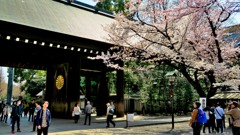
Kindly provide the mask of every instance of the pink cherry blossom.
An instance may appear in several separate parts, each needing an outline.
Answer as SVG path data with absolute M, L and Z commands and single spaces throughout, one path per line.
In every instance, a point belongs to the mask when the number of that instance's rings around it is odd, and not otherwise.
M 151 62 L 163 62 L 173 67 L 181 73 L 182 73 L 198 92 L 200 96 L 206 96 L 206 94 L 200 84 L 199 79 L 203 77 L 208 80 L 212 87 L 206 91 L 210 91 L 207 96 L 211 96 L 216 92 L 217 87 L 225 85 L 232 87 L 234 89 L 240 85 L 239 68 L 238 61 L 240 53 L 240 48 L 233 48 L 235 41 L 230 41 L 223 37 L 229 34 L 226 30 L 226 22 L 228 22 L 232 14 L 240 8 L 232 3 L 228 0 L 179 0 L 179 2 L 175 2 L 172 0 L 149 0 L 145 1 L 137 0 L 132 0 L 128 3 L 129 7 L 128 9 L 129 15 L 117 14 L 115 23 L 105 27 L 109 34 L 108 40 L 116 45 L 110 50 L 114 52 L 113 55 L 103 55 L 96 57 L 99 59 L 103 59 L 105 63 L 116 68 L 116 66 L 111 60 L 116 59 L 127 60 L 125 61 L 139 59 Z M 187 71 L 193 71 L 195 74 L 191 74 Z

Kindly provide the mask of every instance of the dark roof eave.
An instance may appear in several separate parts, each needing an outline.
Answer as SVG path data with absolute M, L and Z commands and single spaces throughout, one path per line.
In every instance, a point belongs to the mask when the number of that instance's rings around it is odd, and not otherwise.
M 38 28 L 36 28 L 24 25 L 0 20 L 0 34 L 3 35 L 3 34 L 11 36 L 20 37 L 28 39 L 31 39 L 38 40 L 46 42 L 52 42 L 58 44 L 65 44 L 78 47 L 82 47 L 90 49 L 95 49 L 105 51 L 109 49 L 110 47 L 114 46 L 113 44 L 105 42 L 89 39 L 87 39 L 82 37 L 78 37 L 73 35 L 68 35 L 63 33 L 55 32 Z

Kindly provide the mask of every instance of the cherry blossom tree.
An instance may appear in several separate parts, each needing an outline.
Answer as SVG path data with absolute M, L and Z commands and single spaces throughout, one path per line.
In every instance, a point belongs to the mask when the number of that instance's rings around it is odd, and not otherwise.
M 106 27 L 106 29 L 109 33 L 108 40 L 117 45 L 111 49 L 110 53 L 97 56 L 97 59 L 103 59 L 108 66 L 119 68 L 117 64 L 113 61 L 120 60 L 126 61 L 129 60 L 139 60 L 158 63 L 164 63 L 174 68 L 180 72 L 196 90 L 200 97 L 205 97 L 209 98 L 215 94 L 218 88 L 229 87 L 233 89 L 239 89 L 240 82 L 239 59 L 240 48 L 234 48 L 234 40 L 231 41 L 226 38 L 229 34 L 226 30 L 226 25 L 232 15 L 240 9 L 239 3 L 233 2 L 226 0 L 168 0 L 132 0 L 126 4 L 126 8 L 128 15 L 120 14 L 122 13 L 116 15 L 116 22 Z M 201 83 L 204 79 L 207 85 L 202 87 Z

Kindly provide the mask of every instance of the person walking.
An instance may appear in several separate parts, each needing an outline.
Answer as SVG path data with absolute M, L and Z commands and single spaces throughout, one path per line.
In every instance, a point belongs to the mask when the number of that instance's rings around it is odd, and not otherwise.
M 81 111 L 78 105 L 78 103 L 76 103 L 73 110 L 74 118 L 74 122 L 77 123 L 78 123 L 78 121 L 80 117 Z
M 110 105 L 110 103 L 108 103 L 106 104 L 107 108 L 107 114 L 106 112 L 107 118 L 107 126 L 105 127 L 109 128 L 109 122 L 112 123 L 113 127 L 117 126 L 116 125 L 114 121 L 113 120 L 113 114 L 110 110 L 112 109 Z
M 221 108 L 219 103 L 218 102 L 217 106 L 214 111 L 216 117 L 217 125 L 217 131 L 219 134 L 219 127 L 221 129 L 221 133 L 223 133 L 223 124 L 224 110 Z
M 234 101 L 233 102 L 229 104 L 229 105 L 231 109 L 227 112 L 226 113 L 227 115 L 231 115 L 233 121 L 232 130 L 233 135 L 240 135 L 240 111 L 238 107 L 238 102 Z
M 209 124 L 211 128 L 213 133 L 215 132 L 216 129 L 217 131 L 216 126 L 215 119 L 216 121 L 214 110 L 215 110 L 215 106 L 213 105 L 212 105 L 209 111 Z
M 204 125 L 203 128 L 203 133 L 205 133 L 205 128 L 208 127 L 209 134 L 210 132 L 211 134 L 210 125 L 209 115 L 210 109 L 211 108 L 207 107 L 202 110 L 206 113 L 207 121 Z
M 41 110 L 41 107 L 37 101 L 35 104 L 35 106 L 36 106 L 34 110 L 34 115 L 33 128 L 32 132 L 35 132 L 36 128 L 36 116 L 38 111 Z
M 23 105 L 22 100 L 19 100 L 19 105 L 20 113 L 20 117 L 22 117 L 23 109 Z
M 89 126 L 91 123 L 91 117 L 92 107 L 89 100 L 88 102 L 87 100 L 87 104 L 85 108 L 85 121 L 84 125 L 86 125 L 87 121 L 87 117 L 89 120 Z
M 4 114 L 3 110 L 6 104 L 2 101 L 2 104 L 0 104 L 0 111 L 1 115 L 0 120 L 3 121 Z
M 27 117 L 29 106 L 28 108 L 28 104 L 25 99 L 23 102 L 23 105 L 24 117 Z
M 3 114 L 4 116 L 3 120 L 6 124 L 7 123 L 8 117 L 8 116 L 12 110 L 10 105 L 8 104 L 10 103 L 6 103 L 6 104 L 3 110 Z
M 201 103 L 197 101 L 195 102 L 194 102 L 193 106 L 194 108 L 192 114 L 192 116 L 190 120 L 189 125 L 190 126 L 193 128 L 193 135 L 200 135 L 201 129 L 203 125 L 197 121 L 197 117 L 199 108 L 201 105 Z
M 17 123 L 17 132 L 21 132 L 20 127 L 20 112 L 21 114 L 20 110 L 21 112 L 19 105 L 20 105 L 20 101 L 14 101 L 12 108 L 11 119 L 12 117 L 12 132 L 14 135 L 15 131 L 14 129 L 15 125 L 16 121 Z
M 2 117 L 3 107 L 3 101 L 0 100 L 0 114 Z
M 29 117 L 28 121 L 30 121 L 31 118 L 32 121 L 33 123 L 33 120 L 34 116 L 33 118 L 35 106 L 35 101 L 33 99 L 31 104 L 29 104 Z
M 51 123 L 51 114 L 49 109 L 48 111 L 48 105 L 49 105 L 48 101 L 44 101 L 43 104 L 42 109 L 37 112 L 36 120 L 37 130 L 37 135 L 41 135 L 43 132 L 43 135 L 48 135 L 48 129 Z

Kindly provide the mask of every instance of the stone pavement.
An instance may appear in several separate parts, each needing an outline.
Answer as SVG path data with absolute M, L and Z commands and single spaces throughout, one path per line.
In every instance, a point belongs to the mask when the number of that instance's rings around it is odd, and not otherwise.
M 149 134 L 156 135 L 176 135 L 180 134 L 183 135 L 187 135 L 192 134 L 192 129 L 188 125 L 187 121 L 189 120 L 189 116 L 175 116 L 175 129 L 171 131 L 171 117 L 163 116 L 158 117 L 148 116 L 141 116 L 139 115 L 134 117 L 134 121 L 129 123 L 129 127 L 125 129 L 126 125 L 126 118 L 115 118 L 116 126 L 115 128 L 109 127 L 111 128 L 106 128 L 106 117 L 92 117 L 92 121 L 91 125 L 83 125 L 84 121 L 84 116 L 81 116 L 79 123 L 77 124 L 74 123 L 73 120 L 65 119 L 59 119 L 53 118 L 51 126 L 49 129 L 49 135 L 96 135 L 94 134 L 101 135 L 109 135 L 115 134 L 113 135 L 123 134 L 130 135 L 134 134 L 141 135 Z M 36 135 L 36 132 L 32 132 L 32 122 L 27 122 L 28 118 L 21 118 L 21 132 L 16 132 L 15 135 Z M 0 123 L 0 135 L 11 135 L 11 129 L 10 124 Z M 231 134 L 229 128 L 224 134 Z

